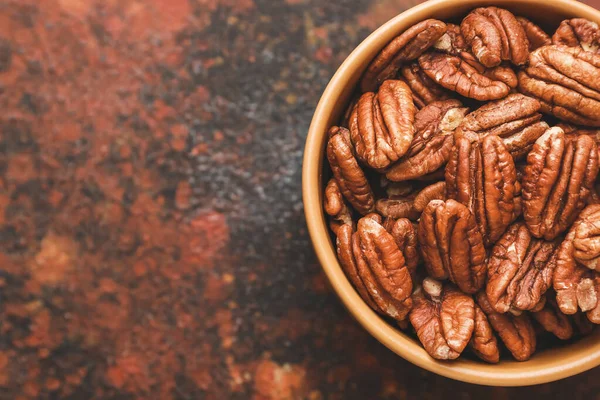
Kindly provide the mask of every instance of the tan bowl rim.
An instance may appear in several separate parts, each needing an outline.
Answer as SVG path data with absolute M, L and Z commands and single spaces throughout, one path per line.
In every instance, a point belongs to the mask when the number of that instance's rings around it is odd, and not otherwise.
M 505 386 L 521 386 L 545 383 L 574 375 L 600 365 L 600 341 L 597 336 L 554 350 L 544 351 L 543 360 L 536 360 L 535 356 L 528 362 L 505 361 L 495 365 L 460 359 L 450 362 L 437 361 L 428 356 L 421 346 L 393 327 L 371 310 L 359 296 L 345 276 L 338 262 L 328 234 L 321 203 L 320 180 L 324 142 L 327 128 L 326 123 L 336 101 L 340 95 L 344 84 L 360 65 L 369 49 L 381 41 L 381 37 L 398 31 L 398 26 L 408 19 L 421 20 L 436 15 L 435 11 L 443 8 L 471 3 L 471 0 L 431 0 L 405 11 L 383 25 L 364 40 L 347 58 L 339 68 L 327 86 L 318 104 L 311 123 L 306 141 L 302 175 L 302 187 L 306 221 L 315 252 L 334 290 L 351 313 L 366 330 L 384 345 L 413 364 L 446 377 L 466 382 L 488 385 Z M 576 15 L 600 21 L 600 12 L 591 7 L 573 0 L 501 0 L 493 1 L 482 0 L 490 4 L 518 7 L 525 4 L 543 9 L 552 9 L 564 15 Z

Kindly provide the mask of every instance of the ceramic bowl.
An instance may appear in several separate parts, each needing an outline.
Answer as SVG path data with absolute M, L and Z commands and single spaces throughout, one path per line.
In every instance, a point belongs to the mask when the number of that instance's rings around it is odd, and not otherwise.
M 600 365 L 600 343 L 599 332 L 576 342 L 536 353 L 526 363 L 505 359 L 494 365 L 462 357 L 453 361 L 437 361 L 429 356 L 418 341 L 397 329 L 369 308 L 359 296 L 345 275 L 337 260 L 334 246 L 327 226 L 322 204 L 324 185 L 325 147 L 327 129 L 338 122 L 345 109 L 362 73 L 373 58 L 391 39 L 411 26 L 428 18 L 445 20 L 461 18 L 475 7 L 492 5 L 509 9 L 515 14 L 527 17 L 551 33 L 563 19 L 582 17 L 600 23 L 600 11 L 572 0 L 497 0 L 493 1 L 463 0 L 430 0 L 400 14 L 376 30 L 353 51 L 338 69 L 325 90 L 317 106 L 307 137 L 303 166 L 303 196 L 307 223 L 311 239 L 318 258 L 333 288 L 349 311 L 367 331 L 388 348 L 413 364 L 449 378 L 478 384 L 501 386 L 520 386 L 544 383 L 571 376 Z

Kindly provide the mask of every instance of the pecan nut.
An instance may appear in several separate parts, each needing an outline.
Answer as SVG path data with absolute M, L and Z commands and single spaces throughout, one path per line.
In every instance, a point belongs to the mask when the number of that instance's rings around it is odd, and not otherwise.
M 574 257 L 577 262 L 591 269 L 600 271 L 600 205 L 588 205 L 579 215 L 574 231 L 573 245 L 574 251 Z
M 553 287 L 556 293 L 556 301 L 561 311 L 565 314 L 575 314 L 579 308 L 584 312 L 594 310 L 598 304 L 599 294 L 595 282 L 598 273 L 578 263 L 575 258 L 574 253 L 574 239 L 578 221 L 575 221 L 569 232 L 557 251 L 556 265 L 553 280 Z
M 600 301 L 598 301 L 595 307 L 585 313 L 589 321 L 595 324 L 600 324 Z M 596 293 L 600 293 L 600 275 L 596 271 L 594 274 L 594 288 L 596 292 Z
M 509 95 L 504 99 L 488 103 L 466 116 L 455 132 L 455 137 L 466 136 L 474 140 L 479 137 L 484 137 L 490 135 L 495 135 L 500 137 L 513 157 L 520 158 L 524 156 L 530 151 L 538 137 L 542 135 L 548 128 L 547 122 L 541 121 L 542 116 L 539 112 L 541 107 L 540 103 L 536 99 L 515 93 Z
M 464 205 L 453 200 L 432 200 L 424 210 L 419 223 L 418 236 L 422 256 L 430 276 L 436 279 L 449 279 L 453 282 L 463 291 L 467 293 L 475 293 L 484 285 L 486 270 L 485 262 L 486 254 L 482 238 L 473 215 Z
M 507 10 L 495 7 L 482 7 L 474 10 L 465 17 L 461 24 L 461 31 L 466 41 L 471 47 L 473 53 L 481 63 L 487 67 L 493 67 L 498 65 L 504 60 L 510 61 L 517 66 L 525 63 L 529 54 L 529 43 L 523 28 L 512 13 Z
M 456 200 L 468 207 L 474 216 L 486 246 L 495 242 L 504 232 L 508 226 L 515 218 L 515 199 L 518 195 L 516 181 L 516 169 L 513 159 L 500 138 L 494 135 L 488 135 L 477 141 L 472 141 L 465 137 L 456 138 L 455 149 L 446 167 L 446 185 L 448 198 Z
M 473 299 L 449 285 L 443 287 L 441 283 L 430 278 L 425 278 L 421 288 L 417 289 L 413 295 L 414 306 L 409 315 L 410 321 L 425 349 L 431 357 L 442 360 L 456 359 L 462 352 L 468 343 L 473 333 L 475 312 Z
M 416 229 L 411 221 L 405 218 L 400 218 L 394 222 L 389 230 L 404 257 L 406 266 L 408 268 L 410 275 L 414 278 L 416 274 L 416 271 L 420 258 L 417 248 L 418 241 L 417 240 L 417 234 Z
M 552 240 L 569 227 L 584 207 L 590 195 L 598 170 L 598 153 L 595 142 L 587 135 L 578 136 L 575 140 L 566 140 L 564 132 L 559 128 L 555 127 L 548 130 L 537 140 L 527 158 L 527 164 L 522 183 L 523 213 L 525 221 L 529 229 L 534 236 L 548 240 Z
M 579 47 L 586 51 L 597 53 L 600 49 L 600 28 L 596 23 L 583 18 L 574 18 L 572 19 L 562 21 L 558 28 L 552 37 L 552 43 L 556 45 L 561 45 L 571 47 Z
M 327 147 L 327 157 L 335 179 L 339 186 L 341 192 L 349 203 L 361 214 L 363 215 L 373 211 L 375 202 L 373 193 L 369 183 L 355 156 L 354 150 L 351 143 L 349 130 L 339 127 L 332 127 L 329 133 L 330 136 Z
M 448 91 L 436 83 L 424 73 L 417 62 L 414 62 L 402 68 L 400 72 L 403 79 L 411 90 L 415 105 L 420 109 L 433 102 L 434 101 L 440 101 L 448 99 L 450 97 Z
M 539 311 L 532 313 L 532 317 L 547 331 L 553 334 L 560 339 L 567 340 L 573 336 L 573 327 L 568 317 L 562 313 L 553 299 L 548 299 L 544 308 Z
M 572 320 L 573 324 L 577 331 L 580 335 L 585 336 L 590 335 L 596 326 L 589 320 L 585 314 L 581 312 L 577 312 L 576 314 L 572 315 Z
M 435 200 L 440 200 L 444 201 L 447 199 L 446 194 L 446 183 L 443 181 L 441 181 L 428 186 L 421 190 L 415 197 L 413 203 L 413 208 L 420 216 L 423 211 L 430 201 Z
M 536 347 L 536 340 L 535 331 L 530 319 L 525 313 L 517 316 L 510 313 L 503 314 L 496 312 L 490 304 L 484 291 L 477 294 L 477 303 L 486 315 L 491 326 L 517 361 L 525 361 L 529 359 L 534 352 Z
M 353 225 L 352 214 L 344 199 L 339 186 L 336 180 L 332 178 L 328 183 L 325 190 L 324 208 L 326 213 L 330 216 L 330 227 L 336 236 L 339 228 L 340 227 L 346 224 L 351 226 Z
M 535 308 L 541 301 L 545 292 L 551 287 L 554 270 L 556 266 L 556 250 L 559 244 L 533 238 L 524 223 L 516 223 L 510 226 L 493 248 L 488 264 L 488 280 L 486 288 L 486 292 L 489 302 L 496 312 L 503 313 L 513 310 L 530 310 Z
M 434 43 L 433 48 L 440 51 L 453 55 L 461 55 L 461 53 L 468 51 L 468 46 L 462 34 L 459 26 L 454 24 L 448 23 L 446 32 Z
M 358 243 L 354 244 L 353 241 L 358 241 L 358 236 L 353 235 L 353 225 L 345 224 L 338 227 L 336 243 L 338 259 L 346 275 L 357 291 L 362 299 L 374 310 L 381 313 L 380 309 L 372 298 L 359 274 L 357 263 L 354 254 L 353 248 L 358 246 Z
M 493 332 L 492 328 L 485 314 L 478 305 L 475 305 L 474 330 L 470 343 L 470 347 L 479 358 L 490 363 L 495 363 L 499 362 L 500 354 L 497 339 Z
M 358 222 L 356 235 L 357 239 L 353 241 L 353 251 L 357 266 L 358 273 L 372 299 L 383 313 L 397 320 L 404 320 L 412 306 L 411 294 L 412 290 L 412 280 L 403 255 L 397 244 L 395 238 L 379 223 L 370 217 L 364 217 Z
M 529 51 L 532 51 L 540 47 L 548 45 L 552 43 L 550 36 L 537 25 L 526 18 L 519 16 L 515 18 L 519 21 L 519 22 L 523 28 L 528 40 L 529 44 Z
M 415 210 L 413 206 L 414 204 L 414 195 L 402 198 L 383 198 L 376 201 L 376 211 L 386 218 L 398 219 L 399 218 L 407 218 L 411 220 L 418 220 L 419 214 Z
M 438 84 L 463 96 L 482 101 L 493 100 L 503 98 L 510 92 L 511 88 L 508 84 L 500 80 L 491 78 L 486 76 L 461 57 L 440 53 L 425 53 L 419 59 L 419 64 L 425 73 Z M 505 75 L 509 71 L 503 70 Z
M 414 124 L 416 109 L 412 100 L 411 91 L 404 82 L 396 80 L 387 80 L 381 86 L 377 94 L 369 92 L 362 95 L 352 113 L 350 120 L 350 126 L 351 138 L 354 145 L 357 157 L 363 162 L 373 168 L 378 169 L 384 168 L 406 153 L 413 139 L 415 129 Z
M 538 98 L 542 105 L 542 111 L 555 116 L 560 119 L 577 124 L 592 126 L 600 126 L 600 55 L 585 51 L 580 48 L 559 46 L 552 45 L 539 48 L 530 54 L 528 67 L 519 73 L 519 88 L 522 93 Z
M 459 100 L 447 100 L 440 102 L 434 102 L 421 109 L 415 116 L 415 127 L 416 133 L 409 149 L 405 156 L 389 168 L 386 174 L 387 178 L 393 181 L 403 181 L 417 178 L 434 172 L 446 164 L 451 153 L 453 142 L 453 132 L 461 122 L 468 109 L 463 107 Z
M 384 81 L 394 76 L 403 63 L 417 58 L 430 47 L 443 35 L 446 30 L 446 24 L 441 21 L 433 19 L 428 19 L 413 26 L 392 40 L 373 60 L 367 68 L 361 80 L 361 87 L 364 92 L 373 91 Z

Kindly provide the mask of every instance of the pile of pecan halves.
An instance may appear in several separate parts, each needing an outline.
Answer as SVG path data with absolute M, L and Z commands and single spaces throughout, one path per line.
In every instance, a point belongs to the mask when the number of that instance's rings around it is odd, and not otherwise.
M 396 37 L 373 59 L 361 79 L 359 88 L 340 125 L 330 128 L 326 152 L 333 176 L 326 185 L 323 204 L 336 240 L 338 258 L 346 274 L 364 301 L 375 311 L 394 320 L 406 331 L 413 330 L 427 352 L 436 359 L 455 359 L 466 349 L 488 363 L 496 363 L 505 348 L 518 361 L 530 359 L 543 335 L 565 340 L 590 333 L 600 321 L 600 200 L 596 191 L 600 129 L 600 29 L 596 23 L 583 19 L 564 20 L 551 37 L 529 20 L 498 7 L 475 8 L 457 25 L 432 19 L 421 22 Z

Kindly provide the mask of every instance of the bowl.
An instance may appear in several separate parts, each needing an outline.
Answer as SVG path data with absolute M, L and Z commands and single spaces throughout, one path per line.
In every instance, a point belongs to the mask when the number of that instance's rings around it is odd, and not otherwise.
M 544 383 L 568 377 L 600 365 L 600 331 L 576 342 L 535 353 L 530 360 L 523 362 L 504 360 L 494 365 L 462 358 L 452 361 L 438 361 L 429 356 L 418 341 L 397 329 L 377 314 L 363 301 L 345 275 L 336 257 L 336 253 L 328 228 L 323 210 L 324 172 L 324 156 L 327 129 L 339 121 L 362 74 L 373 57 L 393 38 L 411 26 L 429 17 L 444 20 L 459 18 L 475 7 L 492 5 L 508 9 L 514 13 L 527 17 L 551 33 L 563 19 L 582 17 L 600 23 L 600 11 L 573 0 L 497 0 L 493 1 L 477 0 L 431 0 L 406 11 L 392 19 L 367 37 L 348 57 L 339 68 L 326 88 L 318 104 L 310 126 L 305 146 L 302 188 L 306 219 L 311 240 L 318 258 L 333 288 L 349 311 L 367 331 L 388 348 L 413 364 L 443 376 L 461 381 L 485 385 L 502 386 L 523 386 Z

